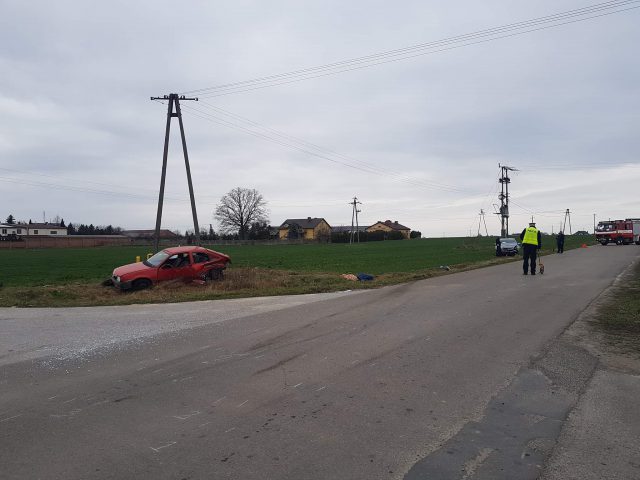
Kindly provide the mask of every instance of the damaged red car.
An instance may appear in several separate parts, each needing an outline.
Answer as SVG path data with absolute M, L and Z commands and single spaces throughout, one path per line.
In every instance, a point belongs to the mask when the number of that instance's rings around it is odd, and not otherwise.
M 184 246 L 164 249 L 142 262 L 125 265 L 115 269 L 109 283 L 122 290 L 139 290 L 144 289 L 163 281 L 181 279 L 185 281 L 198 280 L 215 280 L 222 279 L 224 270 L 231 261 L 230 257 L 222 253 L 197 246 Z

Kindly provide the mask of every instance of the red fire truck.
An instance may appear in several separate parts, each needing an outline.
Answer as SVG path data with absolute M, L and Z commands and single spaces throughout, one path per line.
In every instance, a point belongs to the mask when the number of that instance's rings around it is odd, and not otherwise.
M 598 223 L 595 233 L 597 241 L 603 245 L 610 243 L 615 243 L 619 245 L 626 245 L 634 242 L 640 246 L 640 219 L 627 219 L 625 220 L 617 220 L 603 221 Z

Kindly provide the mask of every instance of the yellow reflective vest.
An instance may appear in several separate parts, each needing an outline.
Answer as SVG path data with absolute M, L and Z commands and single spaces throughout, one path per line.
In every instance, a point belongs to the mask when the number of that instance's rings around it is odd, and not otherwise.
M 530 227 L 526 228 L 525 233 L 523 240 L 523 244 L 539 245 L 538 244 L 538 229 L 534 227 Z

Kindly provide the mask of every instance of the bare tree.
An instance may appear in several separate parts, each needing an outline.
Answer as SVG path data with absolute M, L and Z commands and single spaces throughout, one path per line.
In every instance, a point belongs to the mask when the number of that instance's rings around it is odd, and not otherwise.
M 223 196 L 215 211 L 215 217 L 220 225 L 220 229 L 226 233 L 238 233 L 240 239 L 247 239 L 248 233 L 251 223 L 256 222 L 268 222 L 268 212 L 266 208 L 266 202 L 260 193 L 256 190 L 236 187 Z

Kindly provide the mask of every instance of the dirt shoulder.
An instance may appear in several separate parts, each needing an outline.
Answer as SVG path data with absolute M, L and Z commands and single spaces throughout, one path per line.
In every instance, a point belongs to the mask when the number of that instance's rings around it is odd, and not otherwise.
M 613 285 L 586 309 L 562 337 L 585 350 L 598 359 L 598 366 L 576 405 L 566 420 L 559 439 L 541 477 L 542 480 L 557 480 L 578 479 L 583 480 L 640 478 L 640 412 L 637 408 L 637 400 L 640 396 L 640 297 L 638 293 L 640 285 L 640 261 L 636 260 L 630 267 L 617 278 Z

